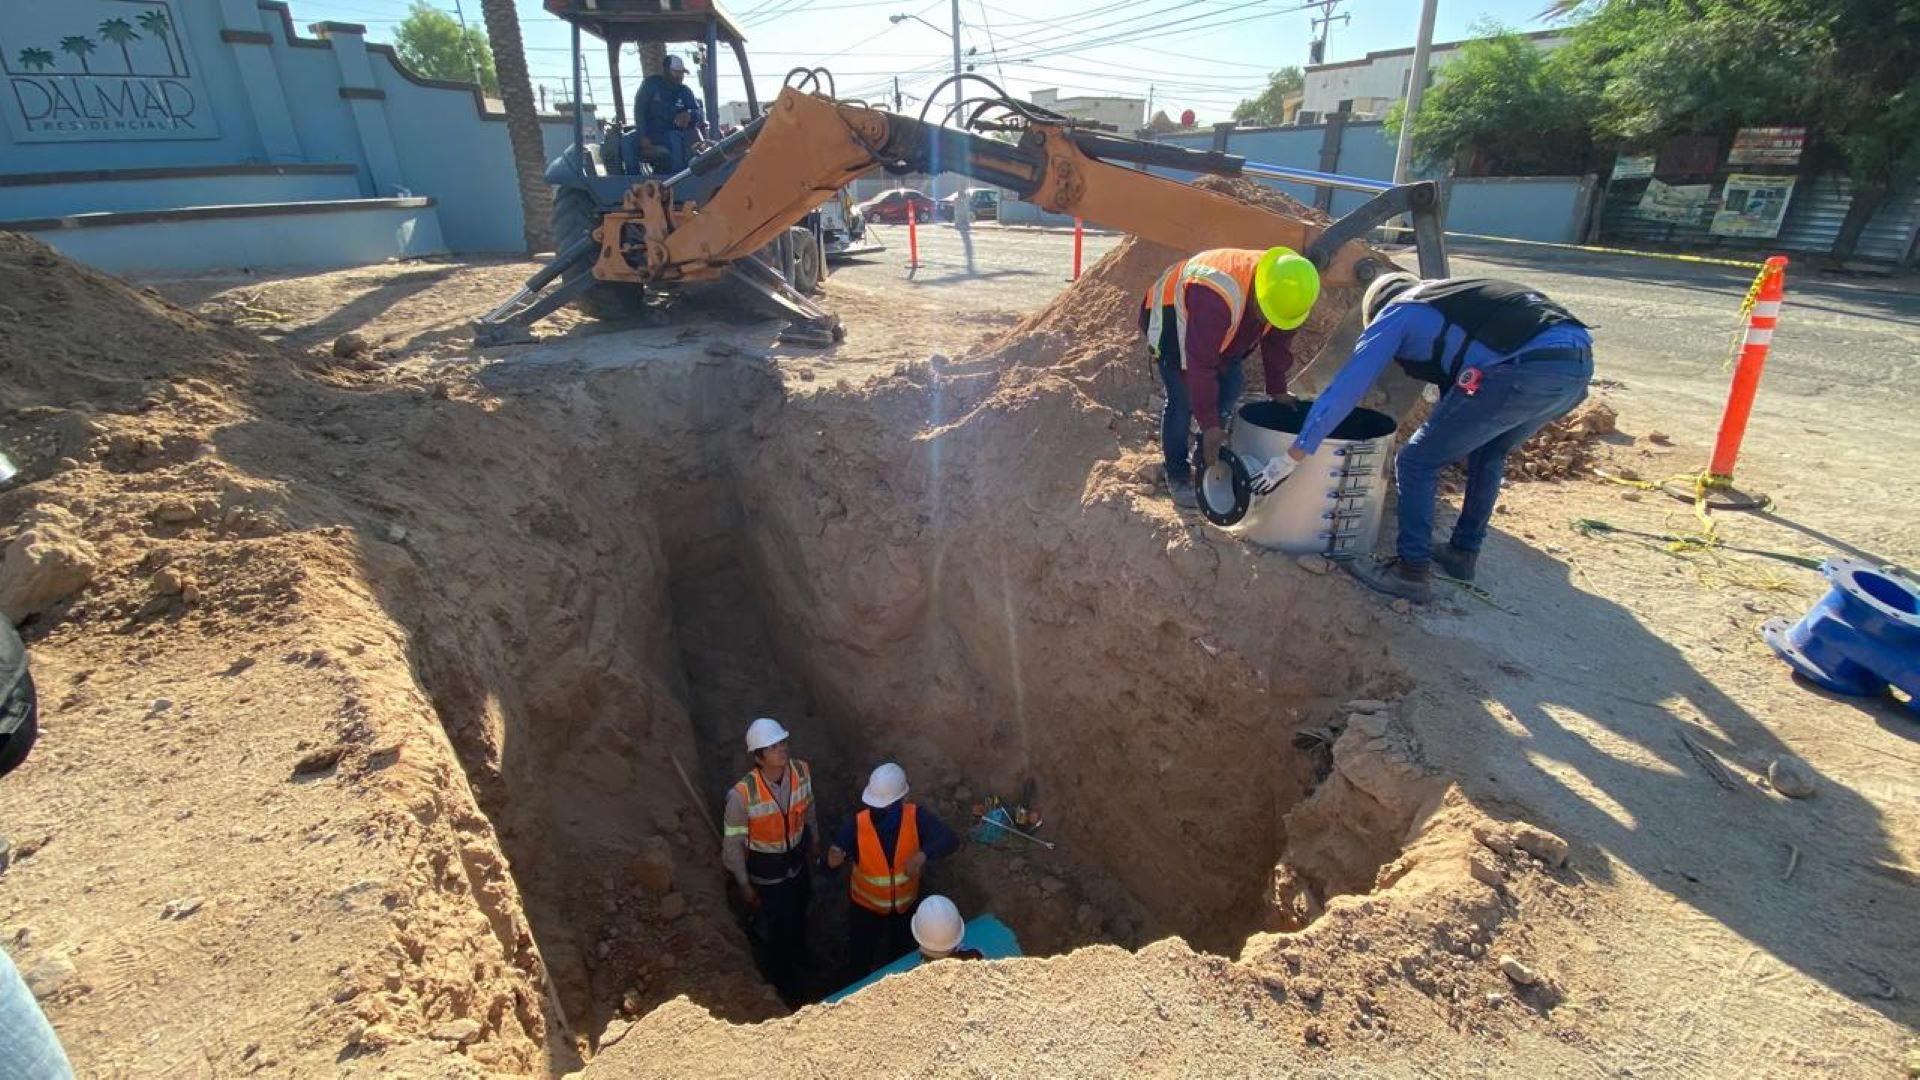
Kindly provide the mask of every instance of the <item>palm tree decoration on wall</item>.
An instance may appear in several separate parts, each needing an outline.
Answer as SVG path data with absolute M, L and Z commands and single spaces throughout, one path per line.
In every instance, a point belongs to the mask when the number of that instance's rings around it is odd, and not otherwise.
M 72 35 L 61 39 L 60 50 L 78 58 L 82 68 L 83 74 L 90 74 L 90 66 L 87 59 L 88 55 L 95 51 L 96 47 L 92 39 L 83 35 Z
M 46 49 L 30 47 L 21 49 L 17 55 L 17 62 L 23 69 L 44 71 L 53 67 L 57 61 L 54 54 Z
M 133 74 L 133 67 L 128 47 L 128 42 L 140 40 L 140 36 L 125 18 L 113 17 L 102 21 L 97 28 L 100 39 L 118 45 L 128 74 Z
M 161 41 L 168 54 L 170 74 L 177 76 L 181 75 L 180 66 L 175 60 L 169 15 L 164 8 L 154 8 L 138 16 L 137 20 L 141 28 L 153 37 Z

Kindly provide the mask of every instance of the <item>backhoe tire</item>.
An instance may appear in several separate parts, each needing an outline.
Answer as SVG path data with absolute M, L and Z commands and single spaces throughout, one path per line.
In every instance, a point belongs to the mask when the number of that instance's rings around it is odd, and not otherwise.
M 789 230 L 794 257 L 794 279 L 791 284 L 802 295 L 814 295 L 819 291 L 823 277 L 823 262 L 821 249 L 811 230 L 803 227 L 794 227 Z
M 599 223 L 601 213 L 588 192 L 577 188 L 560 187 L 555 189 L 551 219 L 552 233 L 557 250 L 561 250 L 592 231 Z M 635 318 L 645 313 L 647 309 L 644 287 L 637 283 L 621 283 L 607 282 L 590 289 L 574 301 L 574 306 L 592 318 L 608 321 Z M 568 268 L 563 274 L 563 281 L 572 281 L 582 274 L 591 274 L 591 262 Z

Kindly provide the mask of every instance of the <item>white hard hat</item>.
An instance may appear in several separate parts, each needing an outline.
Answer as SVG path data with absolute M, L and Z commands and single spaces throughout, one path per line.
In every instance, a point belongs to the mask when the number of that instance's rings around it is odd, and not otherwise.
M 877 809 L 885 808 L 905 797 L 909 790 L 905 770 L 897 764 L 889 762 L 881 765 L 872 771 L 868 784 L 862 794 L 862 800 L 867 806 Z
M 1388 303 L 1411 288 L 1420 285 L 1420 279 L 1413 274 L 1403 271 L 1393 271 L 1380 275 L 1370 282 L 1363 295 L 1361 307 L 1363 325 L 1371 323 Z
M 788 731 L 774 718 L 762 717 L 753 721 L 747 730 L 745 737 L 745 747 L 750 754 L 790 739 Z
M 916 943 L 928 953 L 949 954 L 960 945 L 964 934 L 964 922 L 955 904 L 943 895 L 931 895 L 921 900 L 911 920 L 911 928 Z

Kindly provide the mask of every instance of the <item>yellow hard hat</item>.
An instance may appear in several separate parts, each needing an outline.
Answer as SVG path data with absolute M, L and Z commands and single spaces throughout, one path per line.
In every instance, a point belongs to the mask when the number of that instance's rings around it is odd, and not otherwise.
M 1293 330 L 1303 324 L 1320 293 L 1320 278 L 1317 270 L 1311 261 L 1289 248 L 1275 246 L 1264 253 L 1257 264 L 1254 277 L 1254 289 L 1258 305 L 1269 324 L 1281 330 Z

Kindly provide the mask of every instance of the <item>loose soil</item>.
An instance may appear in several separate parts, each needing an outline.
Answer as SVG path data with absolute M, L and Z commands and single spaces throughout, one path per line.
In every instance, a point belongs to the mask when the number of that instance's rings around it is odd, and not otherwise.
M 626 334 L 560 324 L 543 343 L 475 358 L 442 308 L 396 313 L 387 333 L 296 290 L 180 296 L 237 322 L 298 315 L 279 346 L 0 236 L 0 437 L 24 472 L 0 497 L 0 600 L 24 627 L 47 709 L 42 749 L 0 788 L 0 823 L 17 854 L 0 881 L 0 930 L 86 1074 L 192 1067 L 212 1072 L 653 1075 L 838 1072 L 1460 1072 L 1526 1060 L 1543 1072 L 1632 1060 L 1648 1073 L 1717 1071 L 1677 1037 L 1688 1013 L 1648 1010 L 1677 986 L 1699 1001 L 1742 934 L 1766 951 L 1737 969 L 1760 985 L 1793 986 L 1830 1042 L 1794 1037 L 1758 1072 L 1856 1068 L 1896 1052 L 1913 961 L 1910 920 L 1876 921 L 1911 886 L 1841 875 L 1822 884 L 1831 939 L 1871 945 L 1871 984 L 1793 950 L 1773 923 L 1700 897 L 1685 911 L 1645 880 L 1658 872 L 1566 799 L 1522 798 L 1493 778 L 1528 760 L 1487 733 L 1600 712 L 1583 693 L 1549 694 L 1544 658 L 1436 629 L 1479 613 L 1464 595 L 1417 619 L 1396 613 L 1320 566 L 1238 546 L 1174 513 L 1155 487 L 1153 378 L 1141 359 L 1130 306 L 1169 254 L 1126 241 L 1053 305 L 1011 328 L 978 325 L 931 359 L 895 360 L 881 338 L 898 306 L 853 292 L 834 298 L 855 339 L 826 356 L 777 356 L 764 328 L 695 326 Z M 743 767 L 738 733 L 760 713 L 780 716 L 819 771 L 824 821 L 843 818 L 868 767 L 899 760 L 925 803 L 962 826 L 982 793 L 1031 790 L 1057 852 L 976 845 L 930 871 L 929 886 L 1015 927 L 1029 960 L 932 966 L 835 1005 L 789 1012 L 757 977 L 726 904 L 707 816 Z M 1801 808 L 1751 783 L 1727 793 L 1680 763 L 1616 791 L 1612 820 L 1733 808 L 1815 849 Z M 1731 1004 L 1697 1032 L 1699 1052 L 1726 1052 L 1753 1026 L 1787 1039 L 1785 999 Z M 1694 736 L 1749 777 L 1775 743 L 1708 708 Z M 1690 685 L 1645 639 L 1609 642 L 1657 685 Z M 1900 853 L 1858 832 L 1824 853 L 1902 867 Z M 1334 295 L 1301 338 L 1310 357 L 1354 298 Z M 327 348 L 344 329 L 371 329 L 368 352 Z M 1741 868 L 1780 845 L 1769 840 L 1724 851 Z M 1823 821 L 1852 802 L 1826 788 Z

